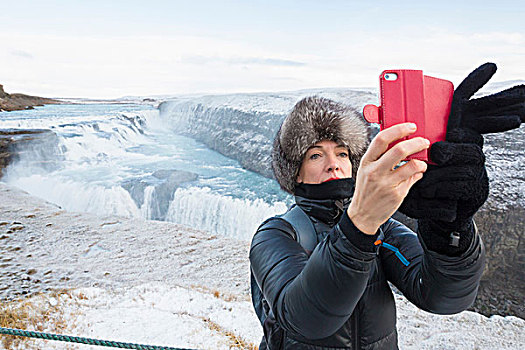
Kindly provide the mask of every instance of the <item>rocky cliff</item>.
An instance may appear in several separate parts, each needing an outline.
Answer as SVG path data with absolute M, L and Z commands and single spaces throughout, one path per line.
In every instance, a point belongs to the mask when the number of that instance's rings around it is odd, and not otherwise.
M 60 101 L 53 99 L 26 95 L 17 93 L 11 94 L 6 93 L 3 88 L 3 85 L 0 84 L 0 111 L 10 111 L 19 110 L 32 109 L 36 106 L 41 106 L 45 104 L 57 104 L 61 103 Z
M 18 160 L 22 152 L 36 152 L 38 157 L 34 157 L 34 162 L 37 162 L 45 168 L 57 167 L 57 160 L 61 160 L 61 153 L 58 144 L 58 139 L 55 133 L 50 130 L 42 129 L 32 129 L 28 130 L 16 129 L 0 129 L 0 179 L 2 178 L 4 170 L 9 164 Z

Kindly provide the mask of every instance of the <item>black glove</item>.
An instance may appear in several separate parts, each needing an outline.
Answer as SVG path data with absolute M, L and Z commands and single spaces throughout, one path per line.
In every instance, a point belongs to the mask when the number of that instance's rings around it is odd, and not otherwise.
M 493 63 L 485 63 L 472 72 L 457 88 L 454 93 L 449 120 L 447 126 L 447 142 L 451 132 L 456 132 L 456 138 L 462 138 L 462 142 L 482 142 L 482 138 L 479 134 L 502 132 L 520 127 L 521 123 L 525 121 L 525 85 L 518 85 L 503 91 L 490 95 L 475 99 L 470 99 L 477 91 L 487 83 L 496 71 L 498 67 Z M 475 140 L 469 139 L 475 134 L 468 131 L 466 135 L 462 135 L 463 131 L 455 129 L 467 129 L 475 132 L 480 136 L 475 136 Z
M 450 248 L 450 231 L 470 232 L 471 239 L 473 230 L 471 218 L 488 197 L 489 188 L 487 174 L 484 164 L 485 158 L 482 150 L 484 133 L 501 132 L 519 127 L 525 118 L 525 85 L 516 86 L 495 94 L 476 99 L 469 99 L 472 95 L 488 82 L 497 69 L 494 63 L 486 63 L 471 73 L 455 90 L 447 127 L 446 141 L 433 144 L 430 150 L 430 159 L 438 165 L 429 165 L 424 177 L 413 186 L 399 210 L 406 215 L 418 219 L 419 230 L 427 246 L 438 252 L 459 253 L 465 251 L 470 243 L 470 239 L 460 240 L 458 247 Z
M 435 143 L 430 150 L 430 158 L 438 165 L 428 165 L 427 170 L 422 179 L 414 185 L 402 204 L 400 211 L 409 216 L 419 219 L 432 219 L 451 223 L 455 222 L 459 224 L 470 219 L 487 199 L 489 191 L 489 184 L 485 166 L 485 157 L 480 146 L 473 143 L 463 143 L 453 140 Z

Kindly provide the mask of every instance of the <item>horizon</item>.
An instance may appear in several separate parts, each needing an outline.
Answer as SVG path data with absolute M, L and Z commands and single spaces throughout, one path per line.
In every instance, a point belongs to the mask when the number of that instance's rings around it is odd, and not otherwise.
M 191 3 L 168 1 L 154 1 L 146 5 L 137 1 L 89 2 L 54 0 L 43 4 L 36 1 L 21 1 L 11 4 L 0 13 L 0 36 L 4 47 L 0 55 L 0 82 L 7 92 L 58 98 L 116 99 L 128 96 L 139 96 L 275 92 L 330 88 L 377 88 L 379 73 L 386 69 L 422 69 L 425 74 L 449 80 L 456 85 L 480 64 L 490 61 L 495 62 L 499 68 L 491 83 L 524 79 L 525 42 L 524 5 L 509 1 L 480 6 L 477 2 L 469 1 L 459 3 L 450 1 L 433 4 L 405 1 L 394 6 L 382 0 L 369 3 L 336 0 L 321 4 L 311 1 L 249 1 L 226 0 L 220 3 L 205 1 Z
M 77 96 L 68 97 L 54 96 L 36 96 L 45 98 L 69 100 L 75 100 L 98 101 L 121 101 L 127 98 L 148 98 L 159 99 L 177 97 L 191 97 L 212 96 L 241 95 L 274 94 L 279 93 L 284 94 L 319 90 L 323 91 L 334 90 L 371 90 L 373 89 L 378 90 L 380 86 L 351 86 L 345 87 L 328 86 L 324 87 L 300 88 L 299 89 L 281 90 L 272 91 L 268 90 L 241 92 L 243 91 L 220 92 L 190 92 L 166 94 L 138 95 L 127 95 L 105 98 Z M 525 79 L 512 79 L 514 80 L 496 81 L 491 81 L 481 88 L 478 93 L 483 93 L 493 85 L 509 85 L 509 87 L 516 85 L 525 85 Z M 8 94 L 18 93 L 25 94 L 21 91 L 15 91 L 11 92 L 7 91 Z M 505 87 L 497 90 L 505 89 L 508 87 Z

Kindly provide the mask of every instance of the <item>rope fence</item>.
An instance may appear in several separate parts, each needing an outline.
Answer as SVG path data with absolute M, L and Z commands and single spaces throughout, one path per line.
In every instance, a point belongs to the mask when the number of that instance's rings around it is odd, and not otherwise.
M 41 332 L 29 331 L 0 327 L 0 334 L 24 337 L 36 338 L 40 339 L 60 341 L 84 344 L 97 346 L 101 346 L 125 349 L 152 350 L 196 350 L 194 349 L 187 349 L 171 347 L 147 345 L 130 343 L 112 341 L 81 337 L 62 335 L 53 334 Z

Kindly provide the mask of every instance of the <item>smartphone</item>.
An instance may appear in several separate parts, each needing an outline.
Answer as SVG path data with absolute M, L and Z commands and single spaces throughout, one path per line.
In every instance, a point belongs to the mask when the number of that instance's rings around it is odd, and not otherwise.
M 371 123 L 380 123 L 380 131 L 397 124 L 411 122 L 417 124 L 417 131 L 408 137 L 391 144 L 389 149 L 397 143 L 407 139 L 420 136 L 428 139 L 432 143 L 445 140 L 447 124 L 454 90 L 453 82 L 437 78 L 423 75 L 422 70 L 408 70 L 384 70 L 380 76 L 380 96 L 381 106 L 369 105 L 364 107 L 363 114 L 366 120 Z M 429 159 L 428 149 L 409 156 L 404 160 L 417 159 L 432 163 Z

